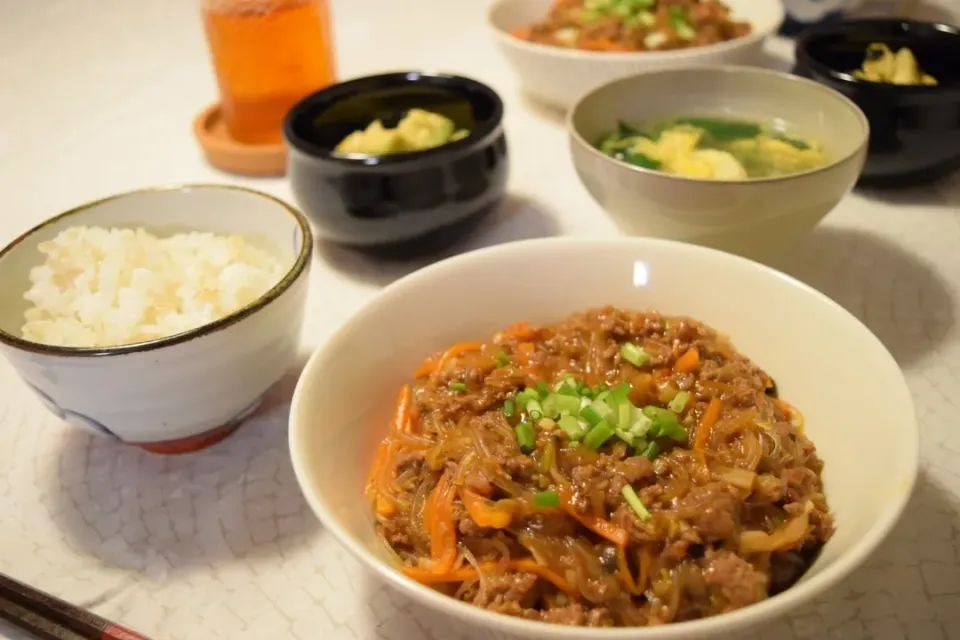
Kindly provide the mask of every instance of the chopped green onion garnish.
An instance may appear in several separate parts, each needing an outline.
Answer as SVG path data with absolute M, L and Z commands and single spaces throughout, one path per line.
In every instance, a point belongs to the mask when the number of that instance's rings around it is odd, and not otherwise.
M 576 418 L 570 415 L 565 415 L 560 417 L 557 421 L 558 426 L 568 435 L 571 440 L 577 440 L 582 439 L 586 432 L 584 428 Z
M 632 388 L 629 383 L 623 382 L 610 391 L 610 396 L 618 403 L 626 401 Z
M 569 380 L 566 380 L 559 384 L 556 389 L 556 393 L 566 396 L 570 396 L 575 397 L 579 395 L 579 391 L 576 385 Z
M 630 432 L 619 428 L 617 428 L 615 432 L 618 437 L 626 443 L 631 446 L 637 447 L 637 436 Z
M 625 500 L 641 521 L 647 521 L 651 519 L 651 514 L 643 504 L 633 487 L 629 485 L 625 485 L 622 490 L 622 494 Z
M 559 496 L 556 491 L 541 491 L 534 495 L 534 505 L 538 508 L 554 508 L 559 507 L 560 503 Z
M 533 426 L 530 423 L 522 422 L 515 427 L 516 436 L 518 444 L 521 450 L 525 452 L 530 452 L 535 448 L 536 436 Z
M 467 384 L 458 381 L 454 381 L 449 383 L 449 388 L 454 391 L 464 392 L 468 390 Z
M 660 450 L 659 445 L 655 442 L 650 442 L 641 453 L 640 455 L 652 460 L 659 454 Z
M 516 399 L 517 405 L 521 407 L 525 407 L 527 403 L 531 400 L 538 400 L 539 398 L 537 394 L 534 390 L 530 389 L 525 389 L 516 394 Z
M 511 363 L 511 357 L 506 353 L 500 350 L 495 357 L 496 367 L 504 367 Z
M 614 418 L 614 410 L 607 401 L 597 398 L 588 406 L 592 409 L 604 419 Z
M 556 398 L 556 404 L 560 414 L 576 414 L 580 409 L 580 400 L 577 396 L 558 395 L 553 396 Z
M 622 429 L 629 429 L 634 421 L 634 417 L 636 413 L 636 410 L 634 406 L 628 402 L 624 402 L 619 405 L 617 413 L 617 424 Z
M 602 421 L 591 428 L 584 438 L 584 444 L 589 448 L 594 449 L 598 449 L 608 440 L 615 435 L 615 428 L 605 421 Z
M 634 422 L 629 428 L 629 431 L 639 436 L 645 437 L 651 429 L 653 422 L 650 418 L 642 413 L 638 413 Z
M 642 413 L 652 421 L 652 425 L 649 432 L 654 437 L 668 437 L 679 442 L 683 442 L 687 440 L 687 432 L 679 422 L 678 417 L 669 410 L 650 405 L 643 408 Z
M 546 382 L 541 380 L 537 385 L 537 390 L 541 399 L 546 397 L 549 392 L 548 386 Z
M 636 367 L 641 367 L 649 361 L 650 357 L 643 349 L 632 343 L 629 342 L 622 345 L 621 350 L 621 357 Z
M 592 426 L 596 425 L 603 420 L 603 416 L 600 415 L 593 407 L 588 405 L 588 406 L 581 410 L 580 413 L 581 417 L 586 421 Z
M 503 411 L 504 415 L 508 418 L 513 417 L 515 410 L 515 402 L 512 400 L 505 400 L 503 407 Z
M 528 400 L 524 408 L 530 418 L 535 421 L 540 419 L 545 416 L 540 402 L 535 399 Z
M 687 391 L 679 391 L 672 401 L 668 404 L 668 408 L 673 412 L 677 414 L 682 413 L 686 406 L 691 396 L 691 394 Z

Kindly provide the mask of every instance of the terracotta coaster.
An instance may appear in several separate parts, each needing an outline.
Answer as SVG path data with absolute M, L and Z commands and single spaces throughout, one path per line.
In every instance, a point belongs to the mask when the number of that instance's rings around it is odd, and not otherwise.
M 223 119 L 219 103 L 206 108 L 196 116 L 193 125 L 194 134 L 203 150 L 208 162 L 215 167 L 226 172 L 249 176 L 283 176 L 286 170 L 286 149 L 283 143 L 260 145 L 253 145 L 239 142 L 230 137 Z

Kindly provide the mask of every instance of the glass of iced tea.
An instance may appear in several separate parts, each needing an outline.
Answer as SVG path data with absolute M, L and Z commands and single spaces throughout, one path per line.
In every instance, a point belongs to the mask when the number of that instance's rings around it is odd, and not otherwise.
M 281 143 L 283 121 L 290 108 L 303 97 L 334 82 L 336 74 L 330 14 L 327 0 L 201 0 L 205 28 L 220 91 L 222 112 L 229 133 L 237 141 L 249 144 Z

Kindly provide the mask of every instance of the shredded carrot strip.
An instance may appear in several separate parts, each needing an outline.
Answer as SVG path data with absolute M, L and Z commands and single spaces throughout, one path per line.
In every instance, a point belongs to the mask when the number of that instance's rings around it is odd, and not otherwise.
M 394 418 L 391 425 L 391 431 L 395 433 L 411 433 L 413 429 L 413 422 L 411 418 L 411 389 L 409 385 L 404 385 L 401 389 L 398 395 Z
M 481 350 L 483 346 L 480 342 L 460 342 L 449 348 L 441 357 L 437 364 L 436 371 L 442 371 L 453 360 L 463 354 Z
M 617 546 L 617 565 L 620 576 L 624 586 L 627 592 L 633 595 L 642 595 L 642 590 L 639 590 L 632 576 L 626 554 L 626 548 L 623 546 Z
M 581 49 L 600 51 L 626 51 L 630 49 L 608 38 L 593 38 L 595 39 L 584 38 L 579 44 Z
M 472 565 L 467 565 L 460 568 L 443 573 L 438 573 L 434 571 L 415 567 L 403 567 L 402 572 L 408 577 L 425 585 L 456 582 L 461 582 L 471 578 L 477 575 L 477 571 Z M 493 562 L 480 564 L 481 569 L 484 573 L 497 569 L 498 563 Z
M 414 375 L 415 378 L 425 377 L 430 375 L 435 371 L 438 358 L 441 354 L 436 354 L 429 357 L 415 370 Z
M 462 503 L 470 516 L 478 526 L 500 529 L 508 527 L 512 520 L 517 506 L 516 502 L 508 500 L 502 500 L 495 502 L 489 500 L 469 489 L 464 489 L 460 492 Z
M 400 448 L 398 443 L 387 441 L 382 445 L 385 449 L 381 463 L 377 468 L 376 489 L 376 509 L 378 514 L 385 517 L 393 516 L 398 508 L 392 494 L 392 488 L 396 479 L 396 458 Z
M 691 347 L 676 361 L 674 368 L 676 372 L 683 373 L 693 373 L 700 365 L 700 355 L 698 349 L 695 347 Z
M 454 567 L 458 553 L 457 549 L 456 526 L 453 509 L 456 492 L 456 487 L 450 478 L 449 473 L 444 473 L 428 498 L 424 511 L 424 517 L 428 534 L 430 538 L 431 554 L 433 562 L 433 570 L 437 573 L 447 573 Z
M 566 593 L 571 593 L 573 589 L 564 578 L 543 565 L 538 564 L 535 560 L 529 559 L 520 559 L 510 563 L 510 566 L 516 570 L 525 572 L 532 573 L 550 582 Z
M 788 420 L 792 417 L 792 408 L 789 404 L 778 398 L 773 401 L 781 410 Z
M 437 371 L 441 371 L 454 359 L 459 356 L 469 352 L 482 350 L 482 343 L 474 342 L 461 342 L 455 344 L 444 352 L 433 355 L 421 364 L 414 374 L 416 378 L 427 376 Z
M 603 518 L 590 514 L 580 514 L 572 503 L 572 494 L 567 490 L 562 493 L 560 500 L 563 510 L 569 515 L 579 521 L 582 525 L 595 533 L 619 546 L 625 546 L 629 540 L 629 535 L 626 530 L 610 522 Z
M 718 398 L 712 398 L 706 409 L 701 417 L 693 444 L 693 451 L 702 465 L 706 466 L 706 460 L 705 451 L 713 427 L 720 419 L 723 407 L 723 401 Z
M 644 592 L 651 575 L 651 570 L 652 558 L 649 550 L 646 546 L 642 546 L 638 552 L 638 557 L 639 571 L 636 586 L 640 593 Z
M 536 332 L 530 325 L 528 322 L 522 321 L 513 324 L 504 329 L 499 336 L 501 340 L 511 340 L 524 341 L 528 340 L 534 336 Z

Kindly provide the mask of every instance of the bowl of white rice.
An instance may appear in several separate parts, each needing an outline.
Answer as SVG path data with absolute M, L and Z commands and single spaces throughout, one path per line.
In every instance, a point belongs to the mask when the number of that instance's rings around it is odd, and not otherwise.
M 82 205 L 29 230 L 0 251 L 0 351 L 45 406 L 63 421 L 101 436 L 114 438 L 160 453 L 183 453 L 203 448 L 221 440 L 257 409 L 264 394 L 296 363 L 305 306 L 313 241 L 306 218 L 291 206 L 267 194 L 240 187 L 213 185 L 185 185 L 129 192 Z

